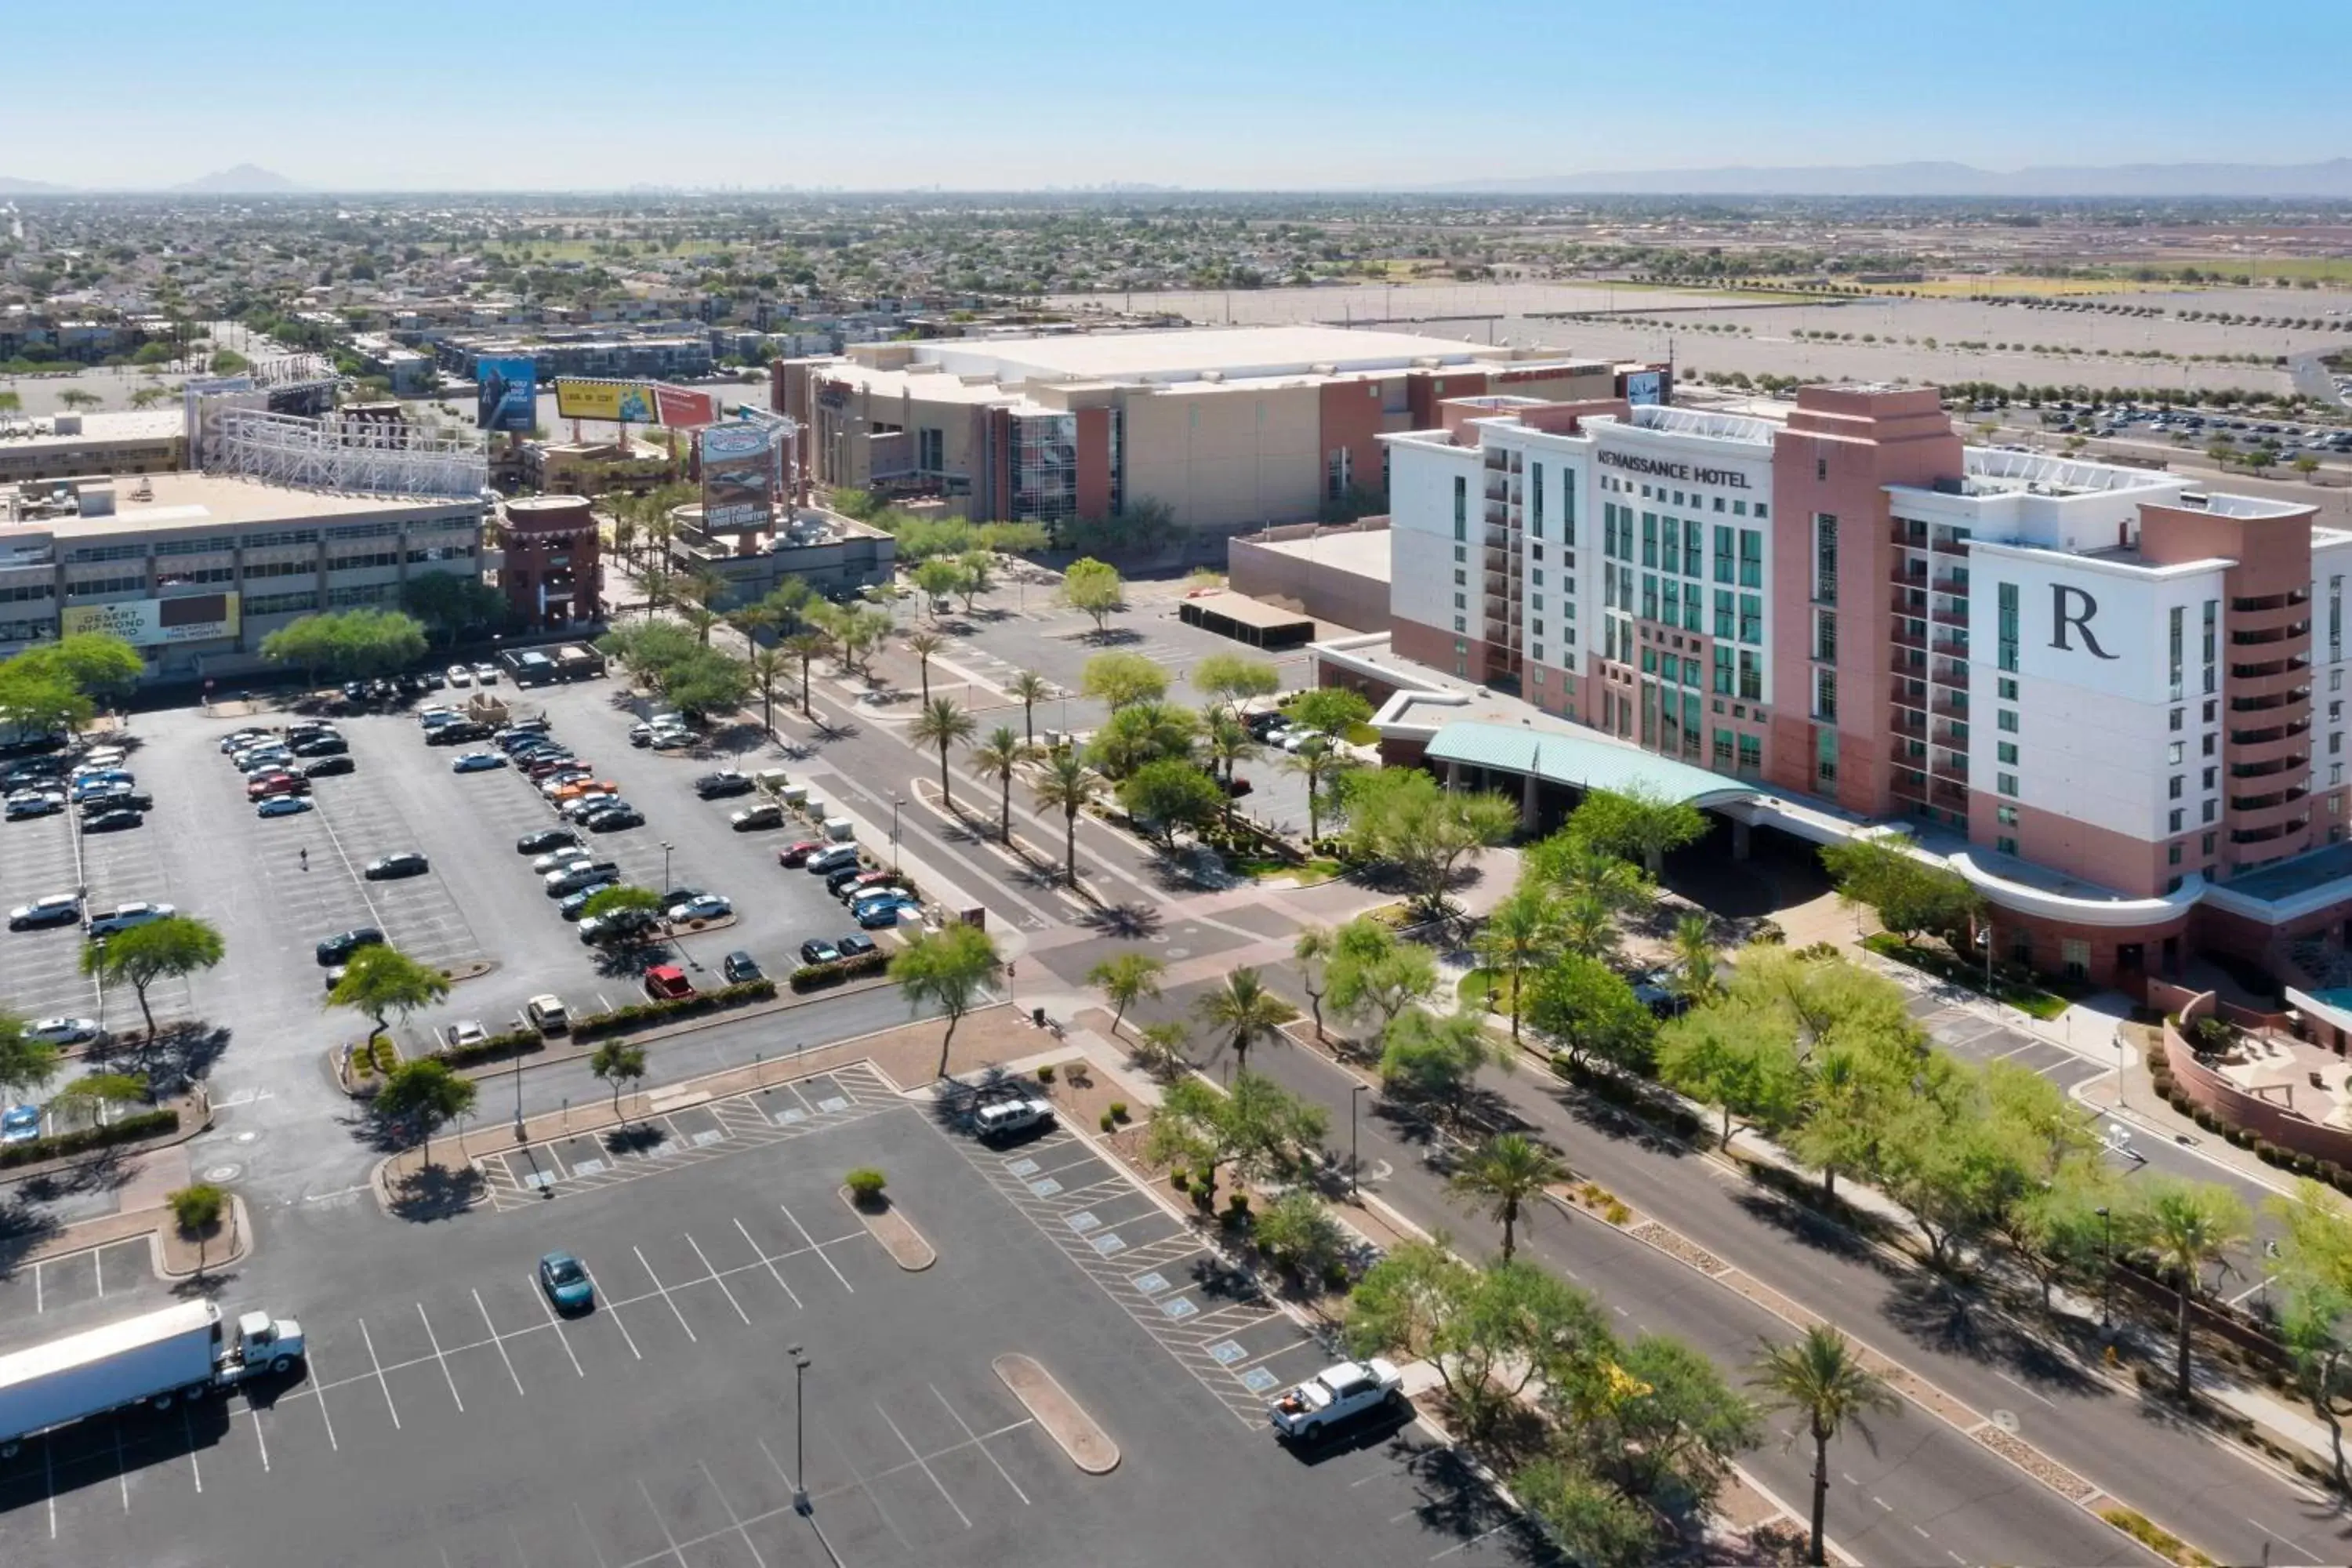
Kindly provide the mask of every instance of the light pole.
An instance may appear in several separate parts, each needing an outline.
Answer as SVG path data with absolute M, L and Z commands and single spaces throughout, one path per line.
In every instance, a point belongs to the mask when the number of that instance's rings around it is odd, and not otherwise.
M 900 837 L 900 811 L 904 803 L 903 797 L 894 793 L 891 798 L 892 820 L 889 839 L 892 854 L 892 870 L 896 873 L 898 869 L 898 848 Z
M 670 880 L 671 858 L 675 845 L 668 841 L 662 841 L 660 847 L 664 854 L 663 887 L 666 894 L 672 884 Z
M 101 1037 L 104 1032 L 106 995 L 104 957 L 109 941 L 108 937 L 101 936 L 94 940 L 92 946 L 97 956 L 95 980 L 97 997 L 97 1017 L 95 1022 Z
M 1370 1087 L 1359 1081 L 1350 1085 L 1350 1139 L 1349 1185 L 1351 1200 L 1360 1196 L 1358 1179 L 1359 1159 L 1358 1108 L 1362 1095 Z
M 801 1345 L 795 1342 L 787 1346 L 787 1353 L 792 1357 L 795 1374 L 795 1458 L 793 1501 L 795 1511 L 803 1518 L 813 1518 L 813 1500 L 805 1483 L 804 1453 L 804 1407 L 803 1396 L 803 1374 L 812 1363 Z
M 2108 1331 L 2110 1325 L 2110 1305 L 2113 1272 L 2112 1257 L 2112 1216 L 2109 1207 L 2101 1205 L 2095 1211 L 2103 1223 L 2103 1263 L 2100 1328 L 2103 1333 Z
M 513 1076 L 515 1094 L 514 1118 L 513 1130 L 516 1142 L 522 1143 L 527 1138 L 523 1112 L 521 1068 L 522 1064 L 522 1054 L 519 1049 L 515 1054 L 515 1063 Z

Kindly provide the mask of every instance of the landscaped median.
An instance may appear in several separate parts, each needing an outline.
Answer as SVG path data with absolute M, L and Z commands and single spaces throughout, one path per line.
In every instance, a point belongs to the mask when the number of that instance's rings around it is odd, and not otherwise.
M 132 1154 L 185 1141 L 210 1125 L 211 1113 L 207 1096 L 200 1087 L 160 1105 L 135 1111 L 110 1122 L 54 1136 L 0 1146 L 0 1170 L 11 1172 L 11 1179 L 27 1178 L 70 1166 L 82 1156 L 105 1150 Z

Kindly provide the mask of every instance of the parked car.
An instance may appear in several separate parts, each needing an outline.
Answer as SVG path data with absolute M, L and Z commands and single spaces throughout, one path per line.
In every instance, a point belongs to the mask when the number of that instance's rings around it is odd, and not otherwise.
M 426 734 L 426 744 L 431 745 L 468 744 L 488 740 L 492 732 L 489 726 L 476 721 L 459 720 L 435 727 Z
M 1383 1358 L 1366 1361 L 1339 1363 L 1293 1386 L 1274 1401 L 1269 1410 L 1270 1422 L 1279 1436 L 1303 1440 L 1375 1411 L 1400 1409 L 1404 1402 L 1401 1370 Z
M 495 665 L 488 662 L 478 662 L 471 668 L 477 685 L 480 687 L 495 686 L 499 683 L 499 670 Z
M 870 869 L 859 865 L 842 868 L 827 874 L 825 880 L 827 890 L 845 901 L 859 890 L 888 884 L 901 883 L 904 879 L 900 873 L 885 869 Z
M 0 1145 L 21 1143 L 37 1140 L 40 1137 L 42 1129 L 42 1111 L 37 1106 L 10 1106 L 4 1111 L 0 1111 Z
M 756 785 L 750 775 L 730 769 L 702 775 L 695 781 L 694 788 L 698 795 L 705 800 L 751 794 Z
M 369 862 L 364 868 L 363 875 L 369 880 L 396 879 L 425 874 L 430 869 L 426 855 L 417 851 L 404 851 L 380 857 Z
M 348 753 L 350 749 L 347 742 L 338 735 L 323 734 L 295 741 L 288 749 L 297 757 L 317 757 Z
M 67 803 L 64 792 L 54 790 L 25 789 L 9 795 L 5 803 L 5 818 L 13 821 L 42 816 L 60 812 Z
M 592 794 L 576 796 L 560 805 L 557 808 L 562 817 L 568 822 L 583 825 L 591 816 L 625 804 L 614 795 L 600 794 Z
M 774 802 L 733 811 L 730 816 L 730 824 L 733 831 L 743 832 L 777 828 L 783 825 L 784 817 L 782 807 Z
M 620 785 L 613 780 L 599 780 L 590 776 L 582 776 L 552 784 L 545 789 L 550 798 L 561 802 L 569 802 L 589 795 L 599 795 L 616 797 L 620 792 Z
M 833 844 L 809 856 L 803 863 L 804 869 L 814 875 L 824 875 L 858 863 L 859 851 L 855 844 Z
M 144 814 L 133 809 L 115 807 L 103 810 L 85 817 L 80 826 L 80 831 L 85 835 L 123 830 L 142 826 Z
M 59 1016 L 37 1019 L 24 1024 L 21 1028 L 22 1037 L 30 1042 L 67 1047 L 91 1044 L 100 1037 L 101 1031 L 94 1020 L 85 1017 Z
M 240 728 L 223 737 L 217 747 L 222 754 L 228 755 L 248 745 L 260 742 L 270 738 L 271 731 L 249 726 Z
M 680 999 L 695 994 L 695 989 L 681 968 L 673 964 L 658 964 L 647 968 L 644 976 L 644 987 L 648 995 L 657 1000 Z
M 833 847 L 826 840 L 803 840 L 795 842 L 780 849 L 777 856 L 779 866 L 792 868 L 803 866 L 810 857 Z
M 762 971 L 751 953 L 741 949 L 727 953 L 722 962 L 721 970 L 723 977 L 730 984 L 746 984 L 764 978 Z
M 557 847 L 537 857 L 531 863 L 531 870 L 543 878 L 559 870 L 592 864 L 594 858 L 577 840 L 576 836 L 567 836 L 566 839 Z
M 869 938 L 858 932 L 851 932 L 837 939 L 835 944 L 839 956 L 844 959 L 863 956 L 877 952 L 877 944 Z
M 298 775 L 307 780 L 326 776 L 353 773 L 356 770 L 355 760 L 348 755 L 331 755 L 306 761 L 299 765 Z
M 8 915 L 8 926 L 11 931 L 29 930 L 78 923 L 81 908 L 79 896 L 69 893 L 45 896 L 11 909 Z
M 138 901 L 121 904 L 89 916 L 88 933 L 90 937 L 109 936 L 151 922 L 169 918 L 177 913 L 175 907 L 168 903 Z
M 568 1013 L 561 998 L 551 994 L 541 994 L 530 998 L 525 1007 L 526 1021 L 545 1035 L 564 1033 L 569 1027 Z
M 256 807 L 257 818 L 267 819 L 303 814 L 313 810 L 313 802 L 306 796 L 291 794 L 272 795 L 259 801 Z
M 539 854 L 563 847 L 577 847 L 581 841 L 577 834 L 566 828 L 551 827 L 533 831 L 520 837 L 515 847 L 519 854 Z
M 495 752 L 475 751 L 463 753 L 453 760 L 451 771 L 456 773 L 464 774 L 500 770 L 508 766 L 508 758 Z
M 599 880 L 591 883 L 561 899 L 556 906 L 560 917 L 567 921 L 577 921 L 584 916 L 586 904 L 600 891 L 617 883 L 616 874 L 604 873 Z
M 657 929 L 660 920 L 652 910 L 640 909 L 623 909 L 605 915 L 587 917 L 579 921 L 579 938 L 585 944 L 597 945 L 647 936 Z
M 677 750 L 691 748 L 696 742 L 696 738 L 691 731 L 681 729 L 657 729 L 653 733 L 651 743 L 654 750 Z
M 995 1086 L 984 1094 L 971 1116 L 973 1132 L 984 1142 L 999 1142 L 1048 1125 L 1055 1120 L 1052 1103 L 1023 1083 L 1016 1082 Z
M 450 1025 L 446 1032 L 446 1042 L 454 1049 L 464 1049 L 483 1045 L 488 1037 L 486 1028 L 479 1021 L 467 1020 Z
M 805 964 L 817 964 L 834 962 L 841 956 L 838 949 L 834 943 L 822 939 L 809 939 L 801 945 L 799 952 L 802 962 Z
M 732 914 L 731 901 L 720 895 L 707 894 L 668 908 L 666 917 L 673 922 L 707 921 L 725 918 Z
M 470 688 L 473 679 L 470 668 L 462 664 L 454 664 L 446 670 L 446 684 L 453 689 Z
M 625 830 L 644 826 L 646 818 L 635 808 L 624 803 L 613 803 L 603 809 L 593 809 L 585 814 L 582 820 L 588 831 L 599 834 Z
M 901 912 L 920 908 L 912 899 L 886 898 L 861 903 L 853 909 L 853 917 L 861 928 L 870 930 L 892 928 L 899 924 Z
M 544 886 L 548 896 L 554 898 L 565 897 L 594 883 L 613 880 L 617 878 L 618 868 L 616 863 L 608 860 L 573 864 L 548 873 L 544 879 Z
M 127 785 L 118 785 L 106 792 L 92 796 L 80 803 L 79 810 L 84 818 L 102 810 L 121 809 L 145 812 L 153 809 L 153 795 Z
M 316 944 L 314 952 L 318 965 L 325 967 L 347 963 L 352 956 L 363 948 L 383 944 L 386 940 L 383 931 L 371 927 L 351 929 L 321 940 Z
M 593 1284 L 583 1265 L 570 1254 L 559 1251 L 546 1254 L 538 1261 L 537 1275 L 541 1289 L 557 1312 L 568 1314 L 588 1311 L 594 1304 Z
M 301 795 L 309 793 L 309 780 L 299 775 L 284 772 L 275 772 L 262 774 L 249 781 L 247 791 L 249 801 L 257 801 L 273 795 Z

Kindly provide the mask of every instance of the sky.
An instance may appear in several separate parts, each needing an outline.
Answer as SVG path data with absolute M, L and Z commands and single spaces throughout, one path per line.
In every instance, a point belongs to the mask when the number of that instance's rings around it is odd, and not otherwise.
M 354 5 L 287 0 L 0 0 L 10 65 L 0 97 L 0 174 L 78 185 L 156 188 L 247 162 L 320 189 L 605 189 L 631 185 L 1014 190 L 1134 182 L 1218 189 L 1390 188 L 1595 171 L 1947 160 L 1990 168 L 2145 162 L 2304 163 L 2352 154 L 2340 70 L 2347 1 L 1982 0 L 1963 6 L 1884 0 L 1695 0 L 1404 5 L 1384 0 L 1108 0 L 1084 6 L 1008 0 L 782 0 Z

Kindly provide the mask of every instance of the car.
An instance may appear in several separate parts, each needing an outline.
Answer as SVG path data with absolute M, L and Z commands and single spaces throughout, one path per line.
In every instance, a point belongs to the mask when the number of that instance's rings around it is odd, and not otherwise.
M 646 818 L 633 806 L 616 803 L 604 809 L 592 810 L 583 817 L 583 825 L 592 833 L 604 833 L 625 830 L 644 826 Z
M 532 831 L 519 837 L 516 843 L 516 853 L 536 855 L 564 847 L 577 847 L 581 842 L 577 834 L 566 828 L 550 827 Z
M 744 832 L 778 828 L 783 825 L 784 817 L 782 807 L 774 802 L 737 810 L 729 815 L 732 831 Z
M 595 945 L 647 936 L 659 926 L 658 917 L 650 910 L 631 908 L 615 910 L 608 914 L 584 918 L 579 923 L 580 939 L 584 944 Z
M 548 1035 L 564 1033 L 569 1027 L 568 1012 L 561 998 L 551 994 L 541 994 L 530 998 L 526 1005 L 524 1014 L 526 1021 L 543 1034 Z
M 919 908 L 912 900 L 886 900 L 868 902 L 853 910 L 853 915 L 860 928 L 870 930 L 893 928 L 899 924 L 902 911 Z
M 462 710 L 444 703 L 426 704 L 417 710 L 415 716 L 420 725 L 429 729 L 436 724 L 448 722 L 463 717 Z
M 553 748 L 523 752 L 520 763 L 524 772 L 534 783 L 542 782 L 554 774 L 575 772 L 584 774 L 593 772 L 593 766 L 566 750 Z
M 877 944 L 869 938 L 856 932 L 853 932 L 837 939 L 835 944 L 840 957 L 845 959 L 864 956 L 877 952 Z
M 648 995 L 657 1000 L 682 999 L 695 994 L 695 989 L 681 968 L 672 963 L 649 966 L 645 972 L 643 984 Z
M 177 912 L 175 907 L 168 903 L 137 901 L 124 903 L 91 915 L 89 921 L 88 934 L 92 937 L 109 936 L 145 924 L 170 918 Z
M 728 770 L 702 775 L 694 782 L 694 789 L 698 797 L 708 800 L 749 794 L 755 788 L 754 782 L 747 773 Z
M 582 776 L 543 785 L 542 790 L 551 799 L 560 802 L 569 802 L 588 795 L 618 795 L 621 787 L 615 781 L 596 779 L 592 776 Z
M 617 883 L 617 877 L 612 873 L 602 873 L 597 880 L 587 884 L 561 899 L 555 906 L 560 917 L 567 921 L 578 921 L 584 916 L 586 904 L 600 891 Z
M 825 840 L 803 840 L 795 842 L 780 849 L 777 856 L 779 866 L 789 868 L 803 866 L 810 857 L 833 847 Z
M 727 954 L 722 961 L 721 971 L 723 978 L 730 984 L 742 984 L 758 981 L 764 978 L 763 973 L 755 959 L 747 951 L 738 950 Z
M 54 926 L 78 923 L 80 913 L 80 900 L 79 895 L 68 893 L 45 896 L 10 910 L 8 916 L 8 926 L 11 931 L 39 929 Z
M 272 795 L 259 801 L 256 806 L 257 818 L 266 819 L 304 814 L 314 809 L 313 802 L 305 796 L 289 794 Z
M 583 861 L 561 868 L 545 875 L 543 883 L 547 895 L 552 898 L 563 898 L 593 884 L 617 879 L 618 868 L 615 863 L 608 861 Z
M 446 1040 L 452 1049 L 463 1049 L 482 1046 L 488 1038 L 488 1031 L 482 1024 L 476 1020 L 466 1020 L 450 1025 L 446 1031 Z
M 265 742 L 270 738 L 271 731 L 255 727 L 244 727 L 231 732 L 221 739 L 218 745 L 219 752 L 226 756 L 249 745 Z
M 66 795 L 59 790 L 18 790 L 7 796 L 5 805 L 5 816 L 7 820 L 20 820 L 51 815 L 61 811 L 66 804 Z
M 1051 1102 L 1020 1084 L 1009 1084 L 987 1092 L 971 1115 L 973 1132 L 984 1142 L 998 1142 L 1049 1125 L 1055 1117 Z
M 29 1042 L 61 1047 L 71 1047 L 89 1044 L 99 1039 L 101 1032 L 95 1020 L 84 1017 L 59 1016 L 34 1020 L 22 1025 L 21 1037 Z
M 103 833 L 133 828 L 143 825 L 143 812 L 122 807 L 111 807 L 84 817 L 79 829 L 84 834 Z
M 715 921 L 732 915 L 731 902 L 722 895 L 706 894 L 698 898 L 667 908 L 667 918 L 674 922 Z
M 499 672 L 495 665 L 486 662 L 478 662 L 471 668 L 477 686 L 488 687 L 499 684 Z
M 347 963 L 352 955 L 363 948 L 383 944 L 386 940 L 383 931 L 375 928 L 364 927 L 348 930 L 321 940 L 316 943 L 314 951 L 317 963 L 323 968 Z
M 588 1311 L 595 1301 L 593 1281 L 583 1265 L 569 1253 L 558 1251 L 546 1254 L 538 1261 L 537 1276 L 541 1288 L 556 1311 L 568 1314 Z
M 696 742 L 696 738 L 691 731 L 681 729 L 656 729 L 652 736 L 651 744 L 654 750 L 676 750 L 691 748 Z
M 836 945 L 823 939 L 811 939 L 803 942 L 799 951 L 803 964 L 818 964 L 835 962 L 841 956 Z
M 444 672 L 447 686 L 452 689 L 470 688 L 473 681 L 472 672 L 467 665 L 454 664 Z
M 42 1112 L 38 1107 L 17 1105 L 0 1112 L 0 1144 L 14 1144 L 36 1141 L 41 1136 Z
M 292 773 L 275 772 L 261 774 L 247 783 L 247 800 L 257 801 L 273 795 L 308 794 L 309 780 Z
M 858 863 L 859 852 L 855 844 L 833 844 L 809 856 L 803 863 L 803 868 L 812 874 L 821 876 Z
M 650 746 L 654 734 L 653 729 L 647 724 L 640 722 L 632 726 L 628 733 L 628 741 L 633 747 L 642 749 Z
M 85 752 L 75 771 L 119 768 L 127 759 L 128 753 L 124 749 L 117 747 L 95 747 Z
M 119 770 L 109 770 L 99 773 L 84 775 L 72 781 L 68 786 L 68 797 L 77 804 L 101 795 L 112 793 L 117 785 L 127 788 L 136 784 L 135 777 L 130 773 Z
M 306 758 L 349 753 L 349 743 L 338 735 L 320 735 L 294 742 L 288 749 L 297 757 Z
M 237 752 L 231 760 L 237 772 L 250 777 L 260 773 L 284 769 L 298 761 L 289 749 L 282 746 L 272 746 Z
M 451 770 L 454 773 L 466 774 L 505 769 L 509 763 L 505 756 L 494 752 L 475 751 L 463 753 L 453 760 Z
M 584 826 L 590 818 L 627 806 L 626 803 L 611 795 L 593 793 L 576 796 L 557 807 L 560 814 L 566 821 Z
M 1674 973 L 1668 969 L 1657 969 L 1635 975 L 1631 983 L 1633 997 L 1654 1015 L 1662 1018 L 1675 1016 L 1687 1010 L 1690 998 L 1674 986 Z
M 478 721 L 463 719 L 437 726 L 428 731 L 425 741 L 428 745 L 468 744 L 488 740 L 491 733 L 490 726 Z
M 1402 1373 L 1393 1363 L 1381 1357 L 1360 1362 L 1341 1362 L 1287 1389 L 1269 1407 L 1270 1422 L 1278 1435 L 1290 1439 L 1306 1439 L 1367 1414 L 1401 1408 L 1404 1401 Z
M 593 864 L 594 858 L 574 838 L 569 837 L 562 845 L 539 856 L 530 863 L 532 871 L 543 878 L 559 870 Z
M 903 880 L 900 874 L 890 870 L 870 869 L 861 866 L 843 867 L 826 875 L 825 883 L 828 891 L 845 900 L 857 890 Z
M 369 862 L 363 869 L 363 876 L 370 880 L 395 879 L 425 874 L 430 869 L 427 857 L 419 851 L 404 851 L 383 856 Z
M 297 770 L 298 776 L 307 780 L 331 775 L 353 773 L 356 770 L 356 761 L 349 755 L 331 755 L 302 762 Z

